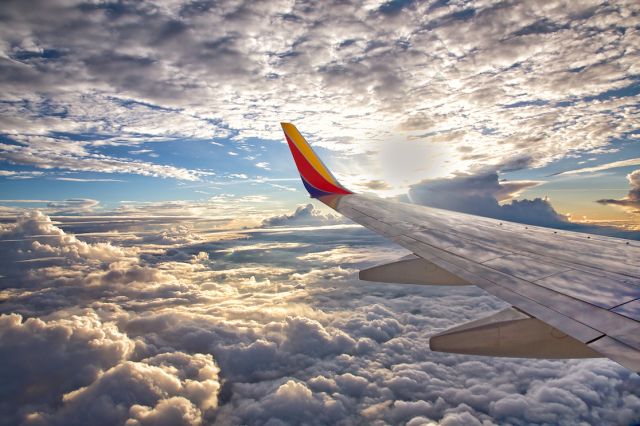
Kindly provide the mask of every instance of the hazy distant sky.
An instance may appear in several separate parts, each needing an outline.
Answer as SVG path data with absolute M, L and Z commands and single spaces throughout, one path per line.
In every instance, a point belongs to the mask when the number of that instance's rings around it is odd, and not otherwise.
M 609 360 L 536 360 L 476 357 L 429 352 L 428 336 L 502 309 L 506 304 L 479 289 L 369 284 L 357 280 L 357 270 L 408 254 L 374 234 L 308 202 L 278 122 L 294 122 L 346 187 L 360 192 L 517 221 L 640 239 L 640 6 L 637 1 L 444 1 L 193 1 L 3 0 L 0 4 L 0 425 L 89 425 L 382 424 L 430 425 L 629 424 L 640 422 L 640 377 Z

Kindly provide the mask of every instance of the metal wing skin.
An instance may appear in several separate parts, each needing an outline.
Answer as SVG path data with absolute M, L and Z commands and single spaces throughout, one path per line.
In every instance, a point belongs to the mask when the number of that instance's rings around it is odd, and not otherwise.
M 283 130 L 304 184 L 310 195 L 347 217 L 411 251 L 415 255 L 361 272 L 360 278 L 372 281 L 434 285 L 475 285 L 512 305 L 509 309 L 479 320 L 459 326 L 431 338 L 431 350 L 491 356 L 555 358 L 607 357 L 633 371 L 640 372 L 640 242 L 519 224 L 455 212 L 391 201 L 352 193 L 337 181 L 292 124 L 282 123 Z

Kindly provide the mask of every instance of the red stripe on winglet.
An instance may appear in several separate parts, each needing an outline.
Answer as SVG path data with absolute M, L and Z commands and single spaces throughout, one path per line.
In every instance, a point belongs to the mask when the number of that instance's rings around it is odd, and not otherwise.
M 306 159 L 285 133 L 285 135 L 289 146 L 294 158 L 297 167 L 304 179 L 316 188 L 327 193 L 340 194 L 351 194 L 351 192 L 336 186 L 327 181 Z

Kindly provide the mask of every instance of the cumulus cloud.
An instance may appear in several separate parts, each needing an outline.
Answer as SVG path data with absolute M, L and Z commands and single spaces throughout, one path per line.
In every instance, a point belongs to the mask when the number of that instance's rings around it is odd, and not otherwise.
M 18 421 L 20 415 L 27 415 L 32 410 L 60 403 L 64 394 L 89 384 L 99 377 L 101 373 L 129 357 L 134 351 L 136 343 L 124 334 L 112 323 L 103 324 L 95 313 L 89 312 L 84 315 L 46 321 L 36 318 L 23 319 L 19 314 L 0 315 L 0 338 L 3 343 L 0 349 L 0 360 L 3 372 L 3 383 L 0 389 L 2 396 L 0 412 L 11 417 L 2 419 L 7 425 Z
M 262 223 L 263 227 L 284 226 L 319 225 L 341 224 L 346 223 L 346 220 L 340 216 L 329 213 L 330 214 L 324 214 L 309 203 L 309 204 L 302 206 L 298 206 L 294 212 L 290 214 L 279 215 L 264 219 Z
M 540 182 L 521 181 L 511 182 L 499 181 L 497 173 L 487 173 L 489 174 L 460 176 L 450 179 L 445 179 L 425 181 L 411 186 L 408 195 L 410 201 L 419 204 L 518 222 L 546 226 L 566 226 L 568 222 L 567 218 L 555 211 L 548 200 L 537 198 L 533 200 L 512 200 L 508 203 L 500 204 L 499 201 L 512 198 L 524 189 L 537 185 Z
M 426 180 L 411 186 L 407 196 L 397 197 L 401 200 L 423 205 L 521 223 L 536 225 L 635 240 L 640 238 L 640 235 L 633 223 L 626 226 L 622 223 L 601 221 L 591 223 L 587 222 L 572 222 L 569 217 L 556 211 L 548 198 L 515 199 L 523 189 L 541 184 L 537 181 L 509 181 L 499 180 L 497 173 L 486 173 L 477 175 L 463 175 L 448 179 L 440 179 Z M 626 198 L 618 200 L 614 199 L 597 200 L 602 204 L 617 205 L 634 208 L 634 189 Z M 634 184 L 630 174 L 627 178 Z
M 217 406 L 217 394 L 219 387 L 218 368 L 214 363 L 211 356 L 199 354 L 191 355 L 178 352 L 157 355 L 137 362 L 125 361 L 106 371 L 89 385 L 65 394 L 62 399 L 64 406 L 54 414 L 36 413 L 29 415 L 26 424 L 90 424 L 103 425 L 124 424 L 128 426 L 147 425 L 201 425 L 205 415 Z
M 254 424 L 266 424 L 283 425 L 295 423 L 318 424 L 330 424 L 343 420 L 346 414 L 343 404 L 329 395 L 321 393 L 314 394 L 304 383 L 289 380 L 258 399 L 244 401 L 238 409 L 235 419 L 247 418 Z
M 339 331 L 328 332 L 319 322 L 300 317 L 291 317 L 286 319 L 286 324 L 284 329 L 285 339 L 282 343 L 281 348 L 289 352 L 296 353 L 305 353 L 321 357 L 331 353 L 343 353 L 348 352 L 355 347 L 355 341 L 343 332 Z
M 159 233 L 153 233 L 142 237 L 142 242 L 149 244 L 174 245 L 193 243 L 201 239 L 201 236 L 195 232 L 192 227 L 183 224 L 179 224 L 164 230 Z
M 5 246 L 0 264 L 3 268 L 3 275 L 12 279 L 29 283 L 48 285 L 49 283 L 39 283 L 33 278 L 46 266 L 87 264 L 99 265 L 121 260 L 129 254 L 134 253 L 134 249 L 125 250 L 108 242 L 102 242 L 91 244 L 80 240 L 73 235 L 67 234 L 53 223 L 50 217 L 37 210 L 24 212 L 17 220 L 15 224 L 0 225 L 0 237 Z M 60 275 L 71 277 L 76 275 L 72 268 L 67 271 L 60 270 Z M 35 275 L 29 278 L 22 275 L 25 268 Z M 37 267 L 33 270 L 23 264 L 32 264 Z
M 51 237 L 53 250 L 74 249 L 79 253 L 60 264 L 14 262 L 15 274 L 2 278 L 0 330 L 2 337 L 0 372 L 6 380 L 0 387 L 6 398 L 0 405 L 1 423 L 43 425 L 118 424 L 308 424 L 361 423 L 420 424 L 561 423 L 610 421 L 623 424 L 637 421 L 640 404 L 638 377 L 609 360 L 534 360 L 502 359 L 433 353 L 428 348 L 429 335 L 504 308 L 504 303 L 476 288 L 436 288 L 363 283 L 357 280 L 357 269 L 405 255 L 405 250 L 383 243 L 382 239 L 359 227 L 301 227 L 290 233 L 278 226 L 245 231 L 234 239 L 214 239 L 207 228 L 186 226 L 185 222 L 148 222 L 133 239 L 102 236 L 100 242 L 84 243 L 40 213 L 32 213 L 13 224 L 3 224 L 3 244 L 22 244 L 27 235 L 42 244 Z M 159 229 L 175 226 L 164 241 L 145 240 L 151 223 Z M 108 244 L 118 251 L 105 258 L 98 244 Z M 38 251 L 25 251 L 18 260 L 40 255 Z

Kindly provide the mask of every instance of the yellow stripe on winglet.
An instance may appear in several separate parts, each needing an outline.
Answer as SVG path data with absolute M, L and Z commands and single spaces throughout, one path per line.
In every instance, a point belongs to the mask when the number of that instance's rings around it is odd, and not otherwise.
M 340 186 L 335 179 L 317 156 L 304 138 L 293 124 L 289 123 L 280 123 L 283 129 L 287 135 L 307 160 L 314 168 L 319 173 L 328 181 L 334 185 Z

